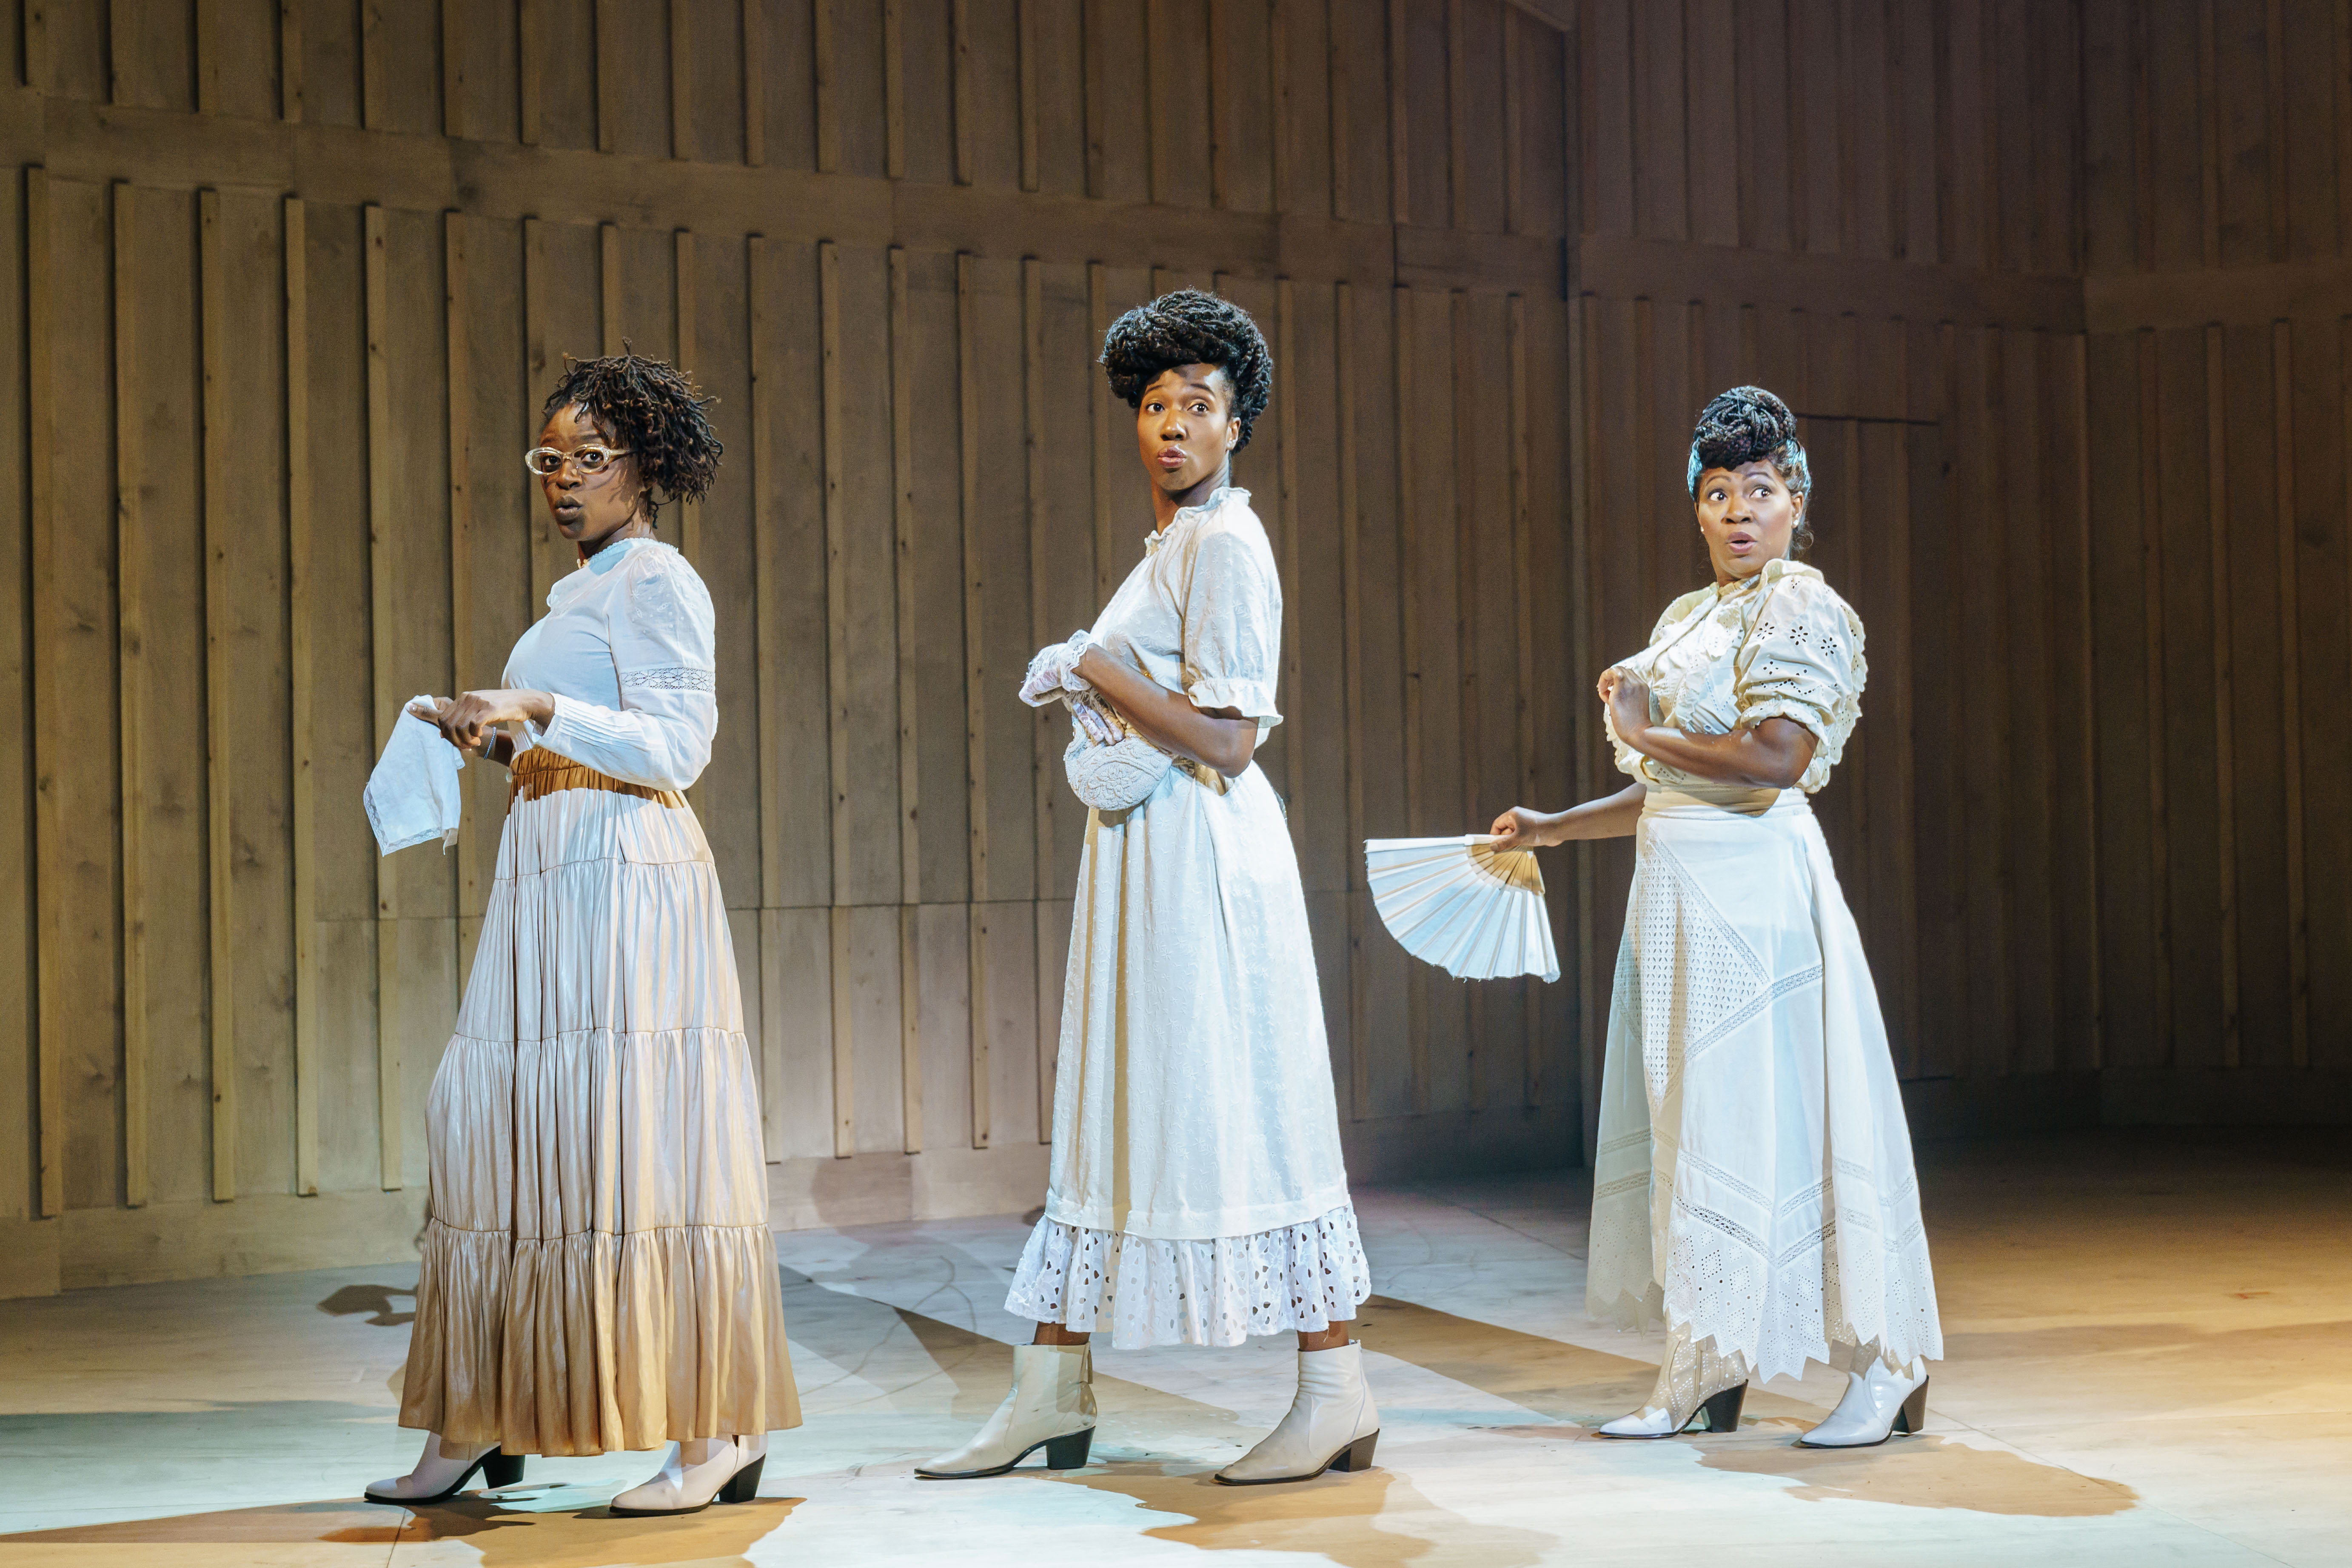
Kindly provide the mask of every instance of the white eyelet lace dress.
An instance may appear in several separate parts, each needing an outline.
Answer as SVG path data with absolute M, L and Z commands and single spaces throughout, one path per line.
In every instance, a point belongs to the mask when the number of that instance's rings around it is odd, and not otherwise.
M 1801 723 L 1817 737 L 1815 757 L 1794 790 L 1727 788 L 1681 773 L 1616 744 L 1619 767 L 1648 784 L 1606 1045 L 1588 1276 L 1588 1308 L 1623 1328 L 1665 1326 L 1765 1377 L 1801 1373 L 1808 1359 L 1852 1368 L 1876 1355 L 1895 1368 L 1944 1352 L 1904 1110 L 1870 971 L 1808 795 L 1825 784 L 1856 721 L 1866 672 L 1862 623 L 1813 567 L 1776 561 L 1754 577 L 1684 595 L 1666 610 L 1646 651 L 1622 663 L 1652 682 L 1654 722 L 1710 734 L 1777 715 Z
M 1230 782 L 1202 767 L 1171 768 L 1150 797 L 1123 812 L 1090 812 L 1076 901 L 1060 1038 L 1049 1197 L 1015 1271 L 1006 1310 L 1080 1331 L 1108 1331 L 1113 1345 L 1238 1344 L 1245 1336 L 1321 1330 L 1352 1316 L 1371 1288 L 1343 1167 L 1329 1059 L 1301 882 L 1280 801 L 1255 764 Z M 1204 710 L 1233 709 L 1271 729 L 1283 608 L 1273 552 L 1244 490 L 1228 488 L 1171 519 L 1092 628 L 1105 648 Z
M 761 1120 L 726 913 L 708 841 L 680 794 L 707 765 L 716 725 L 713 613 L 705 585 L 677 551 L 646 539 L 612 543 L 552 588 L 548 611 L 515 645 L 505 683 L 554 693 L 555 716 L 518 758 L 492 891 L 456 1028 L 427 1100 L 431 1195 L 400 1424 L 524 1455 L 587 1455 L 798 1426 L 766 1200 Z

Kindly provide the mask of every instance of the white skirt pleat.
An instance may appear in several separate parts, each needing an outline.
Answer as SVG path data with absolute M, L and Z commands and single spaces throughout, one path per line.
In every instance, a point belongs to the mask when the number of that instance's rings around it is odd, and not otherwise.
M 1596 1316 L 1626 1328 L 1669 1327 L 1746 1358 L 1759 1378 L 1801 1374 L 1808 1360 L 1843 1365 L 1866 1346 L 1897 1367 L 1943 1352 L 1908 1130 L 1872 978 L 1817 821 L 1801 792 L 1708 792 L 1707 797 L 1653 788 L 1637 831 L 1637 864 L 1618 964 L 1606 1048 L 1588 1277 L 1588 1306 Z
M 502 835 L 495 882 L 454 1037 L 432 1084 L 427 1114 L 432 1191 L 401 1423 L 524 1455 L 586 1455 L 799 1425 L 768 1211 L 760 1106 L 720 887 L 699 824 L 685 805 L 601 788 L 567 788 L 513 802 Z

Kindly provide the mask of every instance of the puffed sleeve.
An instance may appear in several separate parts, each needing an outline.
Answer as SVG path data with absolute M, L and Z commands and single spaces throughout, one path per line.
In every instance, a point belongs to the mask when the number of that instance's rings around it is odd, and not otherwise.
M 663 790 L 683 790 L 694 784 L 709 761 L 716 725 L 714 610 L 707 589 L 692 567 L 672 551 L 640 549 L 620 569 L 629 574 L 608 624 L 622 705 L 616 710 L 557 693 L 553 721 L 532 735 L 537 743 L 619 780 Z
M 1734 692 L 1740 723 L 1749 725 L 1775 717 L 1791 720 L 1813 733 L 1818 744 L 1807 780 L 1825 780 L 1859 718 L 1859 701 L 1866 679 L 1863 625 L 1851 607 L 1815 574 L 1808 572 L 1774 584 L 1756 626 L 1738 655 Z
M 1258 721 L 1261 732 L 1282 721 L 1275 704 L 1282 621 L 1281 592 L 1262 530 L 1216 527 L 1206 530 L 1199 539 L 1192 563 L 1182 615 L 1185 695 L 1198 709 L 1229 709 Z

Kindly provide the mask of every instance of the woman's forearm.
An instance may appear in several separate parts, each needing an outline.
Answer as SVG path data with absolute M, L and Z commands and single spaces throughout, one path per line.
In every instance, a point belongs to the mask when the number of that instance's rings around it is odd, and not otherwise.
M 1631 836 L 1635 830 L 1646 794 L 1646 785 L 1637 781 L 1617 793 L 1539 818 L 1535 826 L 1538 844 L 1547 845 Z
M 1801 780 L 1813 755 L 1815 740 L 1811 732 L 1793 721 L 1775 717 L 1721 734 L 1696 733 L 1653 724 L 1630 732 L 1621 724 L 1618 731 L 1629 747 L 1670 768 L 1715 783 L 1755 788 L 1789 788 Z
M 1075 671 L 1093 686 L 1145 740 L 1163 751 L 1209 766 L 1229 778 L 1246 771 L 1255 749 L 1256 720 L 1201 710 L 1180 693 L 1172 692 L 1097 647 L 1088 647 Z

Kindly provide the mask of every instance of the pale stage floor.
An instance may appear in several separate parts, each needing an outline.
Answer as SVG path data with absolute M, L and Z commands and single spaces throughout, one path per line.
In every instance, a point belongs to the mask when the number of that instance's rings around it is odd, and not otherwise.
M 784 1234 L 778 1239 L 807 1424 L 775 1439 L 760 1500 L 677 1520 L 614 1521 L 601 1503 L 652 1468 L 644 1456 L 533 1462 L 522 1489 L 412 1512 L 357 1501 L 362 1483 L 407 1466 L 417 1441 L 393 1426 L 414 1265 L 106 1289 L 0 1308 L 0 1565 L 365 1564 L 593 1568 L 622 1563 L 1339 1563 L 1353 1568 L 1727 1561 L 1748 1564 L 2341 1564 L 2352 1540 L 2351 1183 L 2335 1136 L 2163 1132 L 1930 1147 L 1923 1161 L 1949 1359 L 1934 1372 L 1928 1434 L 1853 1453 L 1798 1450 L 1791 1441 L 1833 1401 L 1839 1382 L 1824 1372 L 1755 1393 L 1738 1433 L 1643 1444 L 1594 1440 L 1591 1426 L 1638 1402 L 1657 1345 L 1596 1327 L 1581 1307 L 1586 1185 L 1580 1172 L 1365 1189 L 1359 1197 L 1378 1291 L 1361 1323 L 1384 1423 L 1374 1471 L 1290 1486 L 1222 1489 L 1208 1475 L 1267 1428 L 1288 1402 L 1292 1360 L 1285 1343 L 1098 1354 L 1099 1435 L 1089 1468 L 967 1482 L 919 1482 L 911 1466 L 958 1441 L 1000 1398 L 1019 1324 L 999 1304 L 1025 1231 L 1018 1217 Z

